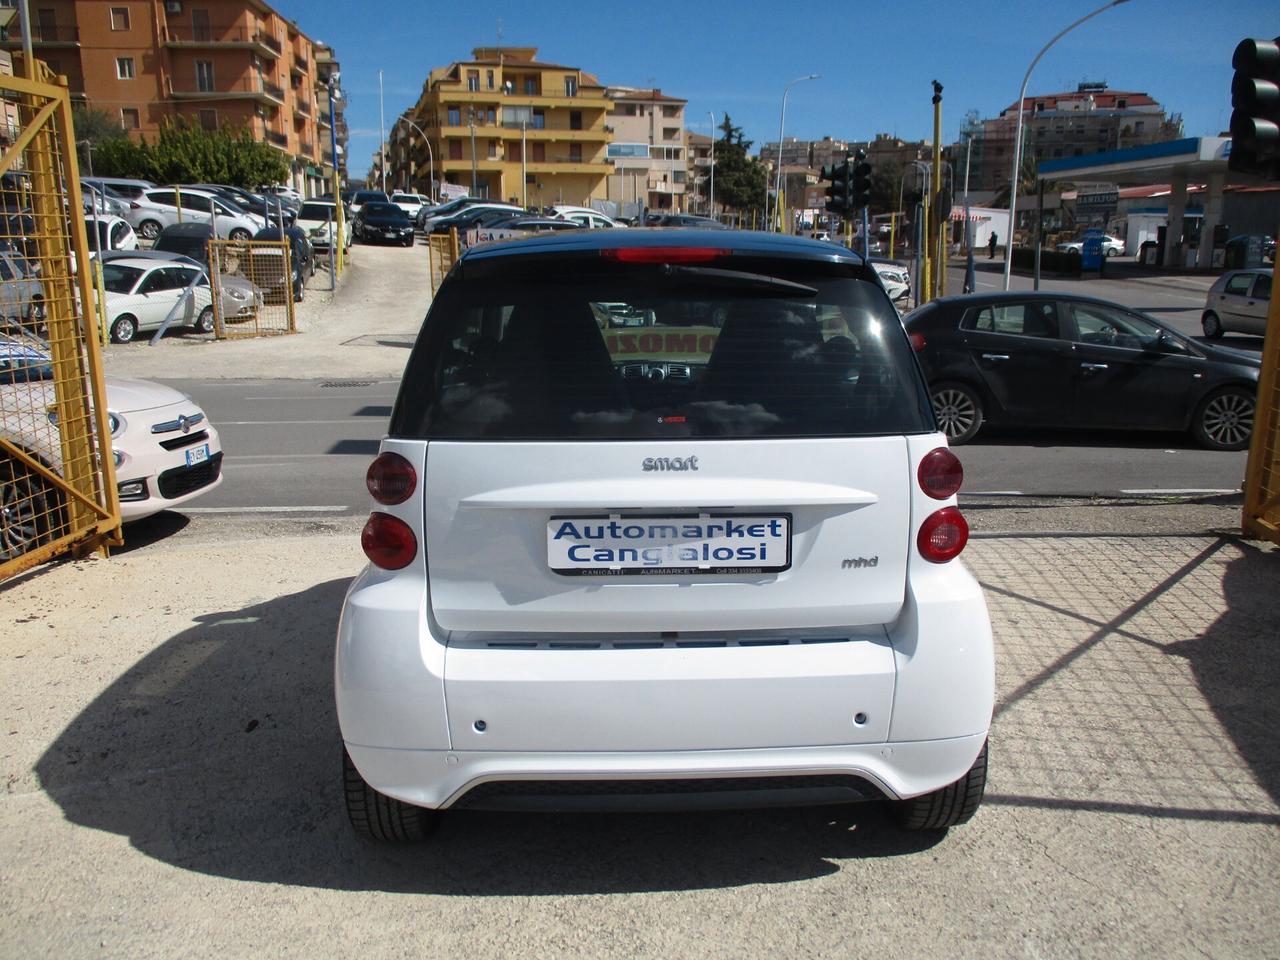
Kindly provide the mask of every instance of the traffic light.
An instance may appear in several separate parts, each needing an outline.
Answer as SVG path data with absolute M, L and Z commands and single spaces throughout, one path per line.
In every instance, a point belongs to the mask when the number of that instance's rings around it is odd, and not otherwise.
M 842 163 L 823 166 L 820 171 L 820 180 L 831 182 L 824 192 L 828 199 L 825 208 L 828 212 L 845 215 L 851 213 L 854 208 L 851 202 L 852 181 L 849 161 L 847 157 Z
M 1280 179 L 1280 36 L 1274 40 L 1244 39 L 1237 45 L 1231 62 L 1235 71 L 1232 83 L 1231 150 L 1228 161 L 1229 171 L 1256 174 L 1271 180 Z
M 869 205 L 871 189 L 871 178 L 872 168 L 866 160 L 866 153 L 858 149 L 850 166 L 851 185 L 850 196 L 851 209 L 855 209 Z

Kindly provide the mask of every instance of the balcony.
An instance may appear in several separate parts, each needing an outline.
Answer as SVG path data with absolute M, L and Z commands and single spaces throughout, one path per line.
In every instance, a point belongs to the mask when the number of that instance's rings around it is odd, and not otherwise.
M 174 99 L 185 100 L 202 100 L 206 101 L 240 99 L 254 99 L 266 104 L 284 106 L 284 90 L 279 86 L 255 76 L 242 76 L 229 83 L 213 83 L 210 88 L 200 84 L 194 80 L 177 82 L 171 77 L 169 81 L 168 95 Z
M 286 134 L 269 129 L 265 129 L 265 139 L 270 143 L 281 148 L 286 148 L 288 144 L 288 138 Z
M 301 96 L 295 96 L 295 112 L 303 117 L 312 118 L 315 113 L 308 99 Z
M 309 59 L 305 55 L 294 52 L 292 68 L 301 73 L 306 73 L 310 65 Z
M 166 46 L 180 48 L 210 48 L 225 47 L 252 50 L 261 55 L 278 59 L 282 53 L 282 46 L 278 40 L 265 33 L 247 30 L 239 26 L 217 27 L 192 27 L 178 24 L 167 26 L 165 41 Z
M 310 159 L 314 159 L 315 151 L 315 143 L 303 140 L 299 142 L 299 154 L 303 155 Z
M 80 46 L 78 26 L 43 25 L 35 21 L 32 25 L 32 44 L 42 44 L 48 46 Z M 21 48 L 21 36 L 17 18 L 15 16 L 11 23 L 0 28 L 0 46 L 8 48 Z

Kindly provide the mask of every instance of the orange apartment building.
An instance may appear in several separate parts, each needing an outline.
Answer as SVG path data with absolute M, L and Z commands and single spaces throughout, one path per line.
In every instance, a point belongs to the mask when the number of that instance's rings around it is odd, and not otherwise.
M 34 54 L 67 79 L 74 99 L 85 106 L 114 116 L 133 137 L 154 140 L 163 124 L 179 117 L 208 129 L 249 129 L 253 135 L 289 155 L 292 185 L 306 196 L 330 191 L 333 162 L 326 79 L 339 68 L 332 49 L 315 41 L 261 0 L 29 0 Z M 0 49 L 20 50 L 21 42 L 16 10 L 0 10 L 11 17 L 0 30 Z M 345 174 L 345 123 L 337 114 L 339 174 Z

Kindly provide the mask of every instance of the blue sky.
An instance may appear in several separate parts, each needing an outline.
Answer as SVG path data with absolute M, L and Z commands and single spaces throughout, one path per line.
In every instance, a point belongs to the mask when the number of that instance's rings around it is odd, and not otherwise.
M 821 79 L 795 85 L 787 101 L 786 136 L 867 139 L 881 131 L 916 140 L 932 136 L 931 79 L 943 83 L 943 142 L 956 139 L 961 118 L 970 108 L 990 117 L 1015 101 L 1023 75 L 1039 48 L 1067 24 L 1098 6 L 1102 0 L 973 0 L 874 4 L 851 0 L 837 21 L 831 2 L 797 7 L 781 2 L 700 2 L 664 5 L 591 4 L 558 0 L 516 3 L 481 0 L 448 4 L 392 0 L 274 0 L 276 7 L 311 36 L 335 45 L 348 98 L 350 170 L 362 176 L 379 141 L 378 70 L 383 70 L 387 123 L 416 100 L 429 69 L 469 57 L 473 47 L 498 43 L 537 47 L 542 60 L 582 67 L 607 84 L 659 87 L 666 93 L 688 99 L 686 126 L 706 134 L 713 110 L 718 122 L 726 111 L 756 145 L 777 137 L 782 90 L 795 77 L 819 72 Z M 1111 88 L 1147 92 L 1173 113 L 1182 113 L 1187 136 L 1214 135 L 1230 123 L 1231 53 L 1240 38 L 1280 36 L 1280 4 L 1275 0 L 1130 0 L 1084 24 L 1058 42 L 1034 69 L 1028 93 L 1073 89 L 1082 80 L 1105 80 Z

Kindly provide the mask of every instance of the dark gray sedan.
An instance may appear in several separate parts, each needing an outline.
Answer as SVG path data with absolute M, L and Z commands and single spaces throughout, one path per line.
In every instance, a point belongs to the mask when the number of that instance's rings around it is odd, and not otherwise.
M 1189 339 L 1146 315 L 1108 301 L 1056 293 L 1028 292 L 942 297 L 915 310 L 903 320 L 928 381 L 937 421 L 954 445 L 970 441 L 985 424 L 1139 430 L 1188 430 L 1200 445 L 1217 450 L 1239 450 L 1248 446 L 1253 424 L 1260 363 L 1258 356 Z

